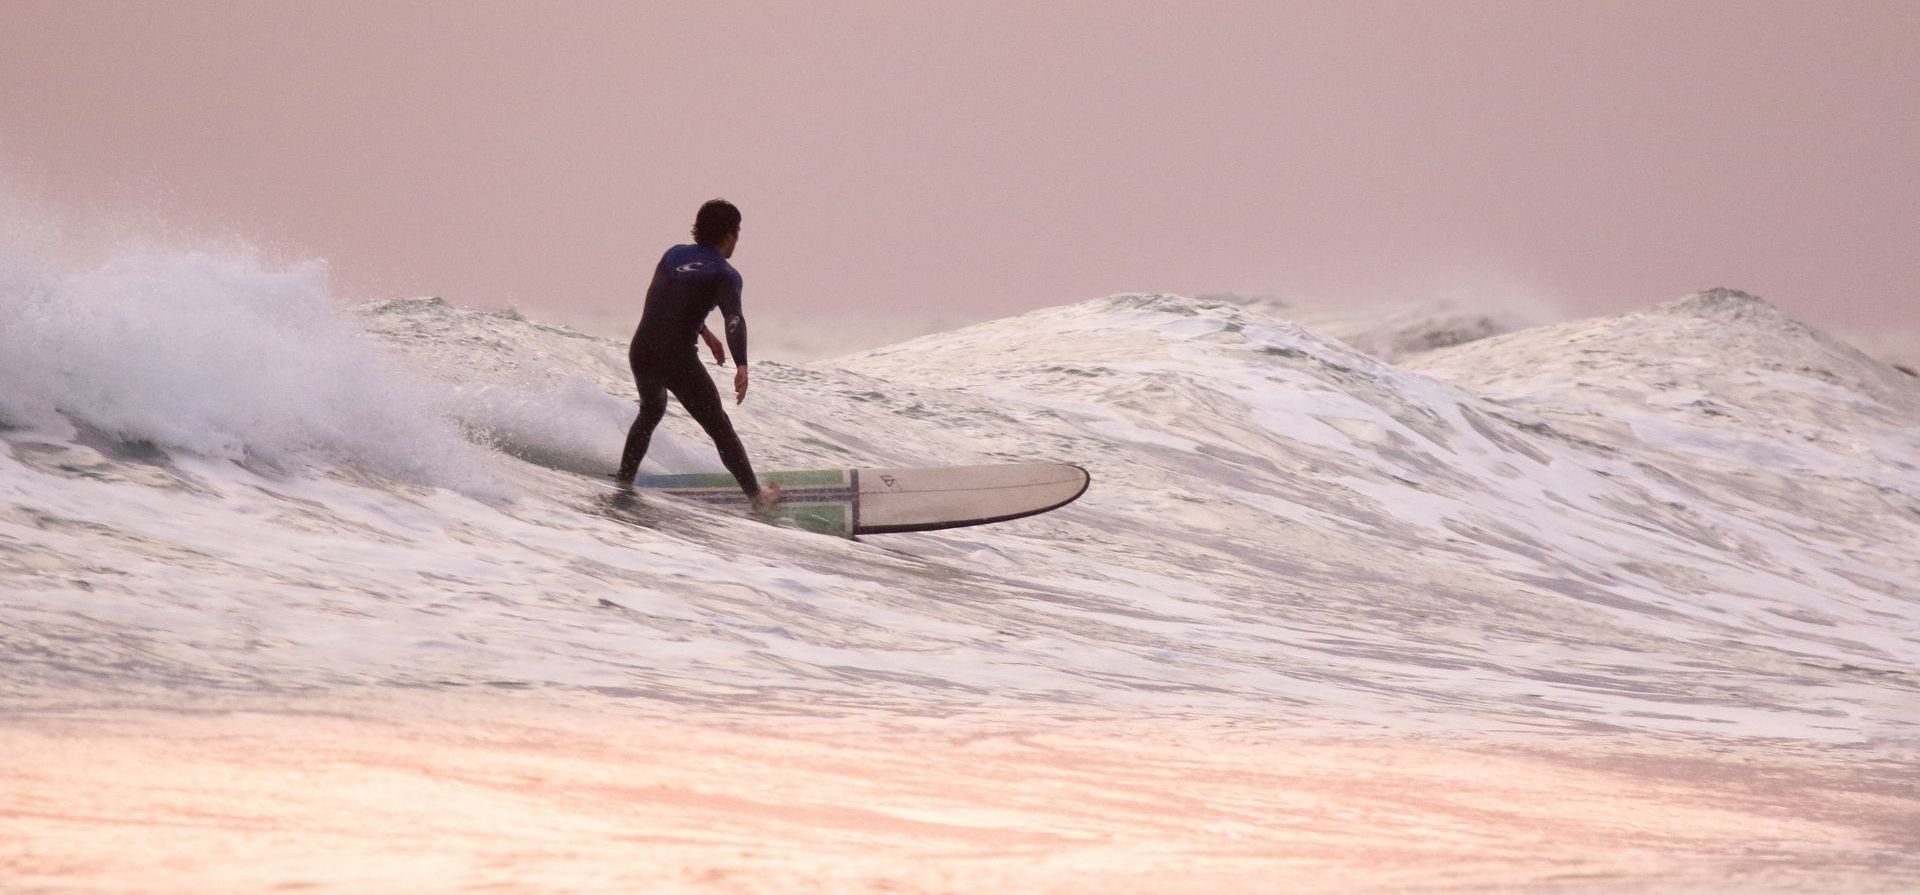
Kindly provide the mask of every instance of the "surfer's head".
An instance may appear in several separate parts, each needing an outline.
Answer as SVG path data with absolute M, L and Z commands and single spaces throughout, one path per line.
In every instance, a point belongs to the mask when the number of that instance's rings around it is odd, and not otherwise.
M 731 255 L 732 242 L 737 240 L 742 216 L 736 206 L 724 199 L 713 199 L 703 204 L 698 212 L 692 230 L 692 234 L 697 244 L 722 249 L 723 253 Z

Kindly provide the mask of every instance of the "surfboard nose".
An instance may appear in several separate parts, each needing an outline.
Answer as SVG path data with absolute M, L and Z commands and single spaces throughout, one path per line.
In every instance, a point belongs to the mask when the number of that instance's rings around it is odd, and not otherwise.
M 922 531 L 1006 521 L 1058 509 L 1081 496 L 1090 485 L 1090 474 L 1082 467 L 1070 464 L 1001 464 L 920 469 L 860 469 L 860 502 L 855 534 Z

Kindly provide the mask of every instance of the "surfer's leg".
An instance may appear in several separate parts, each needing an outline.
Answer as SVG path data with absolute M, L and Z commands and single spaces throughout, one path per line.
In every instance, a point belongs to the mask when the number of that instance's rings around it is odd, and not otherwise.
M 639 466 L 649 448 L 651 435 L 663 417 L 667 402 L 667 389 L 661 382 L 647 378 L 636 377 L 640 395 L 639 410 L 629 431 L 616 479 L 623 484 L 630 484 L 637 474 Z
M 675 369 L 666 384 L 690 415 L 700 424 L 714 443 L 724 464 L 750 498 L 758 497 L 761 490 L 744 447 L 733 428 L 716 388 L 708 374 L 696 364 L 685 369 Z

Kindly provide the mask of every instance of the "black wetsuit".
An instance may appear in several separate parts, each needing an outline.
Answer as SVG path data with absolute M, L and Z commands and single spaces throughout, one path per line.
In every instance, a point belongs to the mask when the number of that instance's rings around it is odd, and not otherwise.
M 747 365 L 747 327 L 741 311 L 741 277 L 716 248 L 702 245 L 679 245 L 667 251 L 657 266 L 647 293 L 642 318 L 631 343 L 629 357 L 640 398 L 640 410 L 629 431 L 618 475 L 623 482 L 633 479 L 648 449 L 651 435 L 665 413 L 667 392 L 671 392 L 714 442 L 724 464 L 748 495 L 757 495 L 760 489 L 746 453 L 725 411 L 718 390 L 699 360 L 697 338 L 705 317 L 717 307 L 722 311 L 728 345 L 736 365 Z

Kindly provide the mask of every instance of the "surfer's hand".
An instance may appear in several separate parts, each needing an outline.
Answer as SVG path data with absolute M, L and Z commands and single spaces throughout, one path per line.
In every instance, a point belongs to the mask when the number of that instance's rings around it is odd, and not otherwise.
M 725 348 L 720 339 L 707 328 L 703 326 L 700 334 L 713 356 L 715 365 L 723 365 L 726 359 Z
M 749 377 L 748 366 L 737 366 L 734 381 L 734 386 L 736 394 L 736 404 L 743 402 L 749 386 Z

